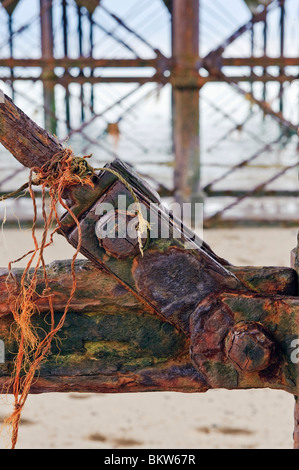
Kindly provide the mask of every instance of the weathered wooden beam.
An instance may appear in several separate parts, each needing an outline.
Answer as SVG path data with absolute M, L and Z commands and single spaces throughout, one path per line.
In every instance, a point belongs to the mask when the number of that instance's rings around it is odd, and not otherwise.
M 191 392 L 204 392 L 211 386 L 193 364 L 189 355 L 190 340 L 178 329 L 156 316 L 154 311 L 144 304 L 134 295 L 119 284 L 111 274 L 87 261 L 81 260 L 76 262 L 77 289 L 69 310 L 65 324 L 58 336 L 59 342 L 53 343 L 51 353 L 41 367 L 38 379 L 31 389 L 31 393 L 38 393 L 55 391 L 104 392 L 170 391 Z M 15 279 L 9 278 L 7 269 L 0 269 L 0 339 L 5 345 L 5 361 L 0 366 L 0 386 L 7 386 L 12 372 L 14 355 L 17 351 L 17 346 L 11 333 L 12 319 L 9 308 L 11 295 L 17 293 L 22 272 L 19 268 L 13 271 Z M 228 267 L 244 282 L 252 285 L 258 293 L 270 295 L 275 289 L 282 294 L 294 294 L 296 290 L 296 281 L 293 269 L 248 267 L 244 268 Z M 71 266 L 70 261 L 56 261 L 48 266 L 47 271 L 57 322 L 63 311 L 72 287 Z M 48 307 L 48 294 L 44 293 L 45 285 L 41 269 L 39 271 L 36 292 L 36 303 L 40 313 L 33 316 L 33 325 L 40 328 L 41 333 L 49 328 L 47 319 Z M 231 388 L 239 388 L 240 384 L 233 382 Z M 238 315 L 238 307 L 234 313 Z
M 32 387 L 31 393 L 36 393 L 56 391 L 63 392 L 75 391 L 84 392 L 120 392 L 170 390 L 185 392 L 205 392 L 207 387 L 204 379 L 191 363 L 189 352 L 189 342 L 185 335 L 169 324 L 161 321 L 156 315 L 135 296 L 119 284 L 112 275 L 86 261 L 76 261 L 77 289 L 64 325 L 58 336 L 59 342 L 53 342 L 51 353 L 41 367 L 39 373 L 39 378 Z M 13 361 L 17 346 L 11 334 L 12 317 L 9 313 L 9 297 L 7 286 L 11 292 L 17 292 L 18 282 L 22 274 L 22 270 L 14 270 L 16 281 L 7 279 L 8 271 L 3 269 L 0 272 L 0 338 L 5 344 L 5 362 L 0 365 L 0 386 L 7 386 L 13 370 Z M 47 269 L 55 311 L 56 322 L 60 319 L 72 287 L 71 265 L 69 261 L 53 262 Z M 37 305 L 41 313 L 33 317 L 33 326 L 47 331 L 48 298 L 42 295 L 46 284 L 40 271 L 37 284 Z
M 0 90 L 0 141 L 20 163 L 29 168 L 37 166 L 39 167 L 48 161 L 58 152 L 63 149 L 56 138 L 40 127 L 35 123 L 20 109 L 13 103 L 11 99 Z
M 96 267 L 88 260 L 77 260 L 75 266 L 77 289 L 68 311 L 73 312 L 96 312 L 104 309 L 107 314 L 115 314 L 122 308 L 129 311 L 134 311 L 138 316 L 147 313 L 154 314 L 154 310 L 149 308 L 128 290 L 124 287 L 109 273 L 102 267 Z M 286 295 L 292 296 L 297 295 L 298 290 L 296 273 L 293 268 L 274 267 L 226 266 L 227 270 L 235 274 L 239 279 L 258 293 Z M 58 312 L 63 312 L 72 284 L 70 260 L 55 261 L 46 267 L 49 277 L 54 310 Z M 7 268 L 0 268 L 0 318 L 9 313 L 9 306 L 10 296 L 18 293 L 18 288 L 23 271 L 19 269 L 13 269 L 14 279 L 10 277 Z M 49 309 L 48 297 L 43 295 L 45 286 L 41 268 L 39 271 L 35 300 L 40 313 L 47 313 Z M 86 285 L 90 286 L 87 290 Z

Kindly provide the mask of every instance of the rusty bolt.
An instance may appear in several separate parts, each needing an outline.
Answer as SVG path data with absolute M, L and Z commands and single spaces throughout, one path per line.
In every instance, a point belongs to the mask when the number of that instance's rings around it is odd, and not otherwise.
M 96 235 L 99 241 L 100 246 L 110 255 L 118 259 L 122 259 L 134 256 L 139 253 L 139 243 L 136 230 L 138 225 L 137 215 L 126 212 L 116 211 L 109 212 L 100 218 L 96 225 Z M 147 238 L 142 238 L 142 245 L 145 246 Z
M 238 322 L 225 338 L 225 349 L 227 357 L 238 370 L 249 372 L 261 371 L 267 368 L 270 364 L 274 354 L 274 342 L 269 332 L 260 324 L 256 322 Z

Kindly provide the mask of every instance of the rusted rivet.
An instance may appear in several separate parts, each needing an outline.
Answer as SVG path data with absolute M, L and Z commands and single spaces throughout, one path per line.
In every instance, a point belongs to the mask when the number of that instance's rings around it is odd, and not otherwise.
M 134 256 L 139 253 L 139 244 L 137 235 L 138 219 L 136 215 L 128 212 L 121 212 L 116 210 L 109 212 L 101 217 L 97 223 L 95 231 L 101 247 L 110 255 L 116 258 L 121 259 Z M 147 238 L 142 238 L 142 245 L 145 246 Z
M 260 371 L 266 369 L 270 364 L 274 354 L 275 345 L 270 333 L 260 324 L 256 322 L 238 322 L 228 334 L 225 340 L 225 349 L 227 357 L 234 365 L 238 370 L 250 372 Z

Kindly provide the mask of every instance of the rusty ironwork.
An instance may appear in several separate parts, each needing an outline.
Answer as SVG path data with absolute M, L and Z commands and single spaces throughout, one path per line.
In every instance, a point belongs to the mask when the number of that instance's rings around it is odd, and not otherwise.
M 56 126 L 59 120 L 55 114 L 55 84 L 61 84 L 65 90 L 65 123 L 70 136 L 75 132 L 71 122 L 71 83 L 80 84 L 80 109 L 81 119 L 84 127 L 98 118 L 94 104 L 94 86 L 101 83 L 136 83 L 140 85 L 148 83 L 168 84 L 172 85 L 173 121 L 174 180 L 171 192 L 179 201 L 188 200 L 199 200 L 204 196 L 201 186 L 199 148 L 199 90 L 206 84 L 212 82 L 224 82 L 232 86 L 235 91 L 259 107 L 265 115 L 268 115 L 290 132 L 296 132 L 297 124 L 289 121 L 283 114 L 283 105 L 286 83 L 291 83 L 298 79 L 298 73 L 289 71 L 288 67 L 299 67 L 298 57 L 287 57 L 285 47 L 285 20 L 286 2 L 281 0 L 246 2 L 251 12 L 251 18 L 233 32 L 215 48 L 203 57 L 199 56 L 198 46 L 200 5 L 198 0 L 186 0 L 182 11 L 180 0 L 163 1 L 171 14 L 172 32 L 172 53 L 168 58 L 138 31 L 127 24 L 126 20 L 120 17 L 98 1 L 93 0 L 77 1 L 79 56 L 75 59 L 69 57 L 70 49 L 68 34 L 68 4 L 62 0 L 63 58 L 54 57 L 53 47 L 52 0 L 40 0 L 41 58 L 15 58 L 13 49 L 14 37 L 26 29 L 25 25 L 14 31 L 13 24 L 13 15 L 19 1 L 7 0 L 1 2 L 8 14 L 10 29 L 10 57 L 0 60 L 0 67 L 11 69 L 10 76 L 2 75 L 1 80 L 10 84 L 13 93 L 15 93 L 14 83 L 18 80 L 42 81 L 44 90 L 45 126 L 51 132 L 56 134 Z M 133 54 L 134 58 L 93 58 L 94 28 L 99 28 Z M 280 49 L 278 58 L 267 56 L 267 17 L 276 9 L 280 9 Z M 251 34 L 251 55 L 247 57 L 228 57 L 226 48 L 248 32 Z M 131 45 L 117 32 L 117 28 L 136 38 L 151 52 L 152 58 L 141 58 Z M 267 101 L 266 85 L 269 81 L 280 83 L 278 113 Z M 255 25 L 263 24 L 263 57 L 254 56 Z M 253 92 L 247 92 L 239 85 L 243 82 L 260 82 L 264 84 L 263 99 L 257 99 Z M 105 25 L 98 23 L 95 18 L 95 12 L 98 7 L 116 23 L 115 30 L 108 30 Z M 82 21 L 85 17 L 89 20 L 89 36 L 90 50 L 88 56 L 83 56 L 83 36 Z M 99 76 L 98 71 L 104 68 L 110 69 L 115 68 L 134 69 L 134 73 L 118 75 L 106 74 Z M 231 67 L 247 67 L 249 73 L 243 75 L 229 72 Z M 14 74 L 18 67 L 26 67 L 27 75 Z M 89 83 L 91 92 L 88 99 L 83 87 L 84 83 Z M 34 75 L 29 70 L 37 67 L 42 70 L 40 74 Z M 278 75 L 269 74 L 270 67 L 277 67 Z M 142 69 L 152 70 L 147 76 L 137 71 Z M 85 116 L 87 107 L 92 114 L 91 120 Z M 262 67 L 262 73 L 256 73 L 256 67 Z M 83 129 L 77 130 L 86 138 Z M 60 74 L 55 73 L 58 68 L 64 72 Z M 212 9 L 217 12 L 217 5 Z M 97 145 L 95 138 L 92 144 Z
M 42 56 L 45 58 L 46 62 L 41 75 L 44 91 L 44 104 L 45 110 L 44 114 L 45 118 L 45 126 L 52 134 L 56 134 L 57 131 L 56 126 L 56 119 L 52 116 L 55 116 L 55 100 L 54 81 L 52 80 L 54 76 L 54 68 L 47 62 L 53 58 L 54 50 L 53 25 L 52 0 L 40 0 L 40 11 L 41 33 L 41 44 Z M 46 109 L 51 110 L 51 114 L 46 111 Z

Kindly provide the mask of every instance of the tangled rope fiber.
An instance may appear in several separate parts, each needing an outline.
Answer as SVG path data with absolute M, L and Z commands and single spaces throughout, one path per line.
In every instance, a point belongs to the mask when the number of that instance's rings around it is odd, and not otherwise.
M 20 258 L 9 263 L 9 278 L 14 279 L 12 265 L 29 256 L 29 260 L 22 275 L 17 295 L 10 289 L 10 306 L 14 321 L 14 332 L 18 345 L 18 351 L 14 363 L 14 371 L 8 387 L 14 394 L 14 408 L 12 413 L 3 423 L 11 427 L 11 449 L 15 448 L 17 441 L 21 414 L 29 394 L 30 389 L 42 362 L 50 352 L 52 342 L 56 335 L 63 326 L 72 300 L 76 290 L 75 262 L 82 246 L 82 235 L 80 223 L 71 209 L 65 204 L 63 197 L 65 190 L 75 185 L 85 185 L 94 186 L 95 170 L 109 171 L 119 178 L 131 193 L 137 206 L 139 247 L 142 255 L 142 242 L 141 235 L 149 225 L 143 218 L 139 202 L 133 190 L 127 181 L 117 172 L 108 168 L 99 168 L 95 169 L 88 164 L 85 157 L 75 157 L 71 149 L 65 149 L 53 156 L 51 161 L 47 163 L 40 168 L 36 167 L 31 169 L 28 183 L 24 184 L 18 191 L 5 196 L 2 200 L 16 195 L 28 187 L 32 199 L 34 212 L 32 228 L 32 236 L 34 244 L 34 248 Z M 57 204 L 61 205 L 72 217 L 78 228 L 78 244 L 71 263 L 71 273 L 73 282 L 70 294 L 59 322 L 55 323 L 54 310 L 44 257 L 44 250 L 53 243 L 53 236 L 59 229 L 61 225 L 57 211 Z M 43 296 L 48 298 L 50 317 L 50 331 L 44 334 L 42 340 L 32 324 L 32 316 L 39 311 L 35 302 L 36 296 L 37 276 L 40 266 L 43 271 L 45 286 Z M 40 185 L 42 193 L 42 214 L 44 224 L 41 243 L 38 243 L 36 235 L 37 209 L 35 195 L 33 189 L 33 185 Z M 46 196 L 48 190 L 50 200 L 50 208 L 46 212 Z M 51 232 L 52 219 L 56 220 L 56 228 Z

